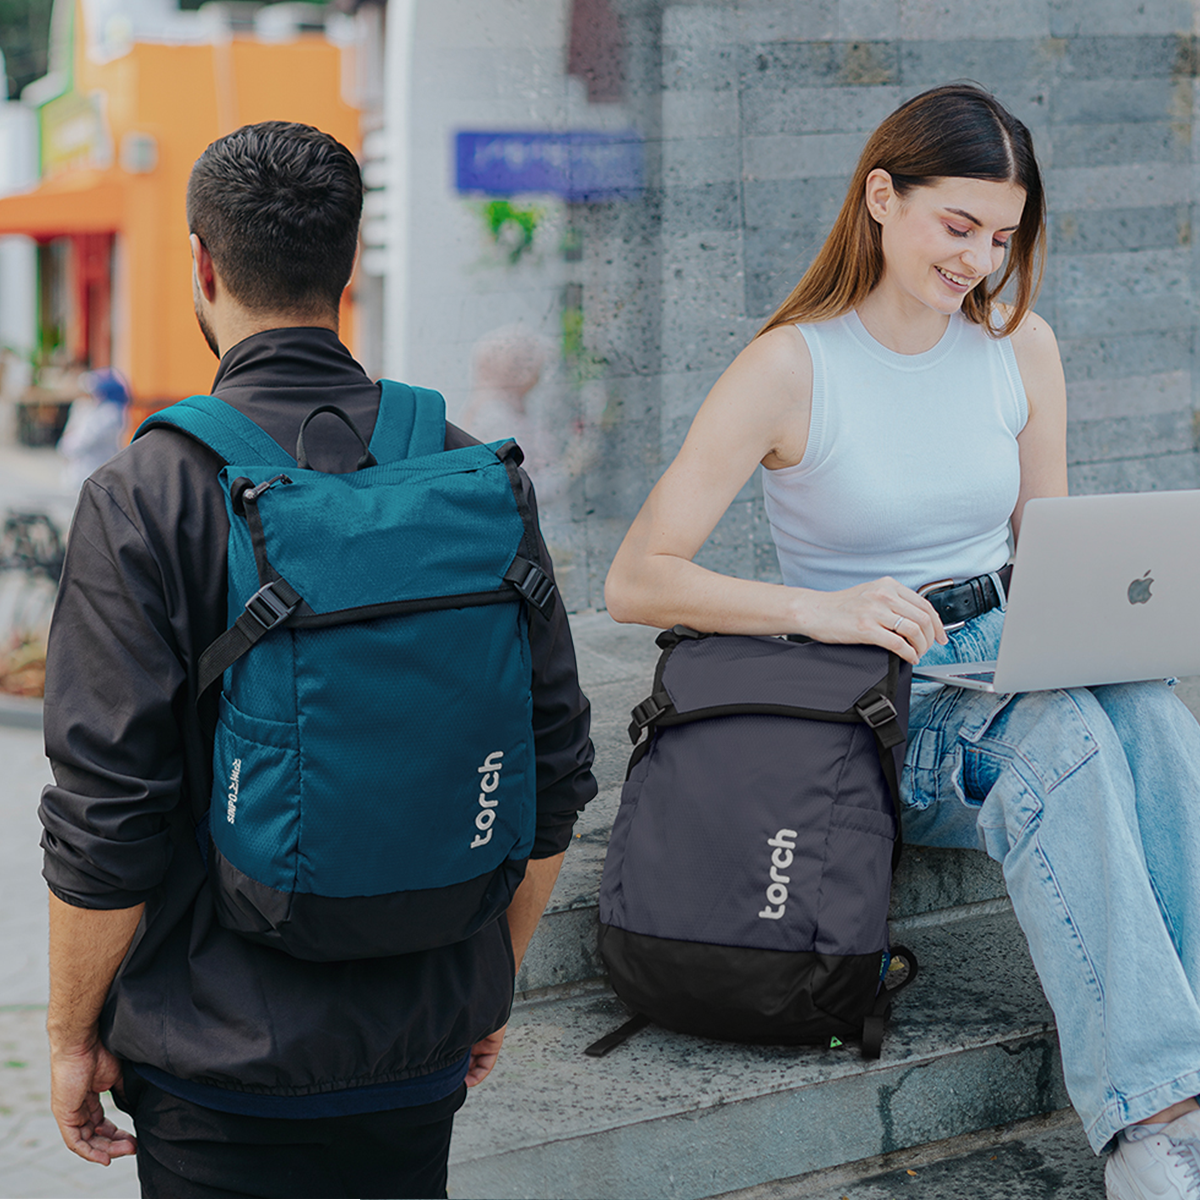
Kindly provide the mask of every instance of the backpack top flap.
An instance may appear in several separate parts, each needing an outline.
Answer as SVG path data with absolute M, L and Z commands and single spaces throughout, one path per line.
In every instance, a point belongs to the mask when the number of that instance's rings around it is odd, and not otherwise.
M 230 495 L 235 538 L 248 537 L 253 545 L 260 577 L 281 576 L 305 601 L 292 624 L 301 626 L 309 615 L 325 615 L 370 607 L 502 591 L 517 598 L 503 580 L 525 537 L 525 526 L 518 511 L 505 462 L 497 456 L 496 447 L 472 446 L 335 475 L 296 469 L 243 505 L 244 518 L 238 515 L 238 480 L 248 478 L 260 486 L 268 478 L 261 468 L 243 464 L 227 466 L 220 475 Z
M 895 683 L 888 688 L 890 669 L 888 650 L 868 645 L 837 645 L 814 642 L 798 643 L 770 637 L 725 635 L 681 640 L 673 647 L 668 647 L 661 660 L 655 692 L 665 691 L 677 715 L 717 715 L 712 709 L 752 708 L 764 711 L 781 708 L 805 710 L 812 713 L 847 714 L 864 693 L 877 686 L 895 696 Z
M 495 594 L 517 598 L 505 578 L 527 535 L 515 492 L 515 467 L 498 455 L 506 443 L 444 451 L 444 402 L 438 393 L 385 381 L 370 450 L 377 464 L 341 475 L 301 468 L 260 426 L 214 396 L 195 396 L 147 419 L 135 436 L 157 425 L 171 425 L 211 448 L 227 462 L 220 474 L 232 520 L 231 562 L 252 546 L 260 583 L 273 577 L 285 580 L 304 601 L 292 621 L 294 627 L 334 613 L 365 615 L 363 609 L 421 603 L 430 599 Z M 231 613 L 240 609 L 256 588 L 236 596 L 249 582 L 242 572 L 231 572 Z M 241 502 L 251 484 L 255 502 Z M 256 530 L 246 528 L 252 506 Z

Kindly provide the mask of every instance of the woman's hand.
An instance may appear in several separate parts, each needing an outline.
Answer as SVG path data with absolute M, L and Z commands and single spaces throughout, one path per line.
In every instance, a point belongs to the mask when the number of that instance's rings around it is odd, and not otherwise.
M 844 590 L 835 592 L 804 591 L 803 632 L 818 641 L 830 643 L 865 643 L 879 645 L 914 665 L 934 642 L 945 644 L 947 637 L 940 618 L 927 600 L 891 577 L 885 577 Z

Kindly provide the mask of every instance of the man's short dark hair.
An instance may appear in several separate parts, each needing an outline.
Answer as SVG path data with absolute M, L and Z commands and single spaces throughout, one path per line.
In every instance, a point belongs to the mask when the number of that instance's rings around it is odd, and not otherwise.
M 313 314 L 336 309 L 353 268 L 362 210 L 363 190 L 360 168 L 350 151 L 330 135 L 304 124 L 273 121 L 245 126 L 211 143 L 194 165 L 187 189 L 188 228 L 203 242 L 231 296 L 252 310 Z

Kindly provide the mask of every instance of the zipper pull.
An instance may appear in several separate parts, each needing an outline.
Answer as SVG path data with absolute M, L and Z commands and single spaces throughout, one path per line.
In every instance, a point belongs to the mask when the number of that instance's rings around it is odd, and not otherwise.
M 277 483 L 290 484 L 294 482 L 287 475 L 281 473 L 256 486 L 245 491 L 242 495 L 242 501 L 253 503 L 263 494 Z

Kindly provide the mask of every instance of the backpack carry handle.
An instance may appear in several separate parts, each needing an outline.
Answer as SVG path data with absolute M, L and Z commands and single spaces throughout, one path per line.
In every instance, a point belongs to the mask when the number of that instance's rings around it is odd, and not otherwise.
M 363 452 L 354 469 L 359 470 L 377 465 L 377 460 L 370 450 L 366 440 L 350 418 L 344 411 L 333 405 L 322 405 L 313 409 L 302 421 L 297 438 L 296 455 L 297 467 L 301 469 L 309 469 L 309 462 L 304 443 L 304 435 L 308 425 L 316 416 L 326 413 L 336 416 L 348 427 L 362 446 Z

